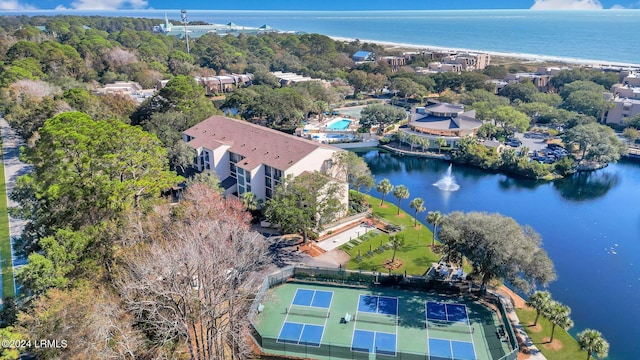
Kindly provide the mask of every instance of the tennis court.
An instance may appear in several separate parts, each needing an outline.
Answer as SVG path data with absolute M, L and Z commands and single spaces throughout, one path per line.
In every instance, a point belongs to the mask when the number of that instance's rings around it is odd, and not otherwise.
M 427 320 L 440 320 L 454 322 L 460 322 L 468 324 L 469 320 L 467 313 L 466 306 L 463 304 L 448 303 L 440 302 L 426 301 L 426 308 Z
M 385 359 L 462 360 L 482 360 L 499 359 L 510 351 L 508 343 L 500 342 L 495 335 L 497 327 L 501 325 L 497 315 L 487 307 L 461 295 L 447 296 L 429 293 L 380 288 L 375 289 L 290 282 L 269 289 L 262 301 L 263 309 L 254 319 L 254 325 L 258 333 L 259 343 L 265 353 L 313 359 Z
M 474 360 L 478 359 L 476 355 L 475 346 L 473 336 L 475 329 L 469 318 L 466 305 L 457 303 L 453 303 L 430 301 L 426 301 L 425 306 L 426 324 L 430 359 L 435 360 Z M 451 337 L 450 333 L 456 333 L 456 337 Z

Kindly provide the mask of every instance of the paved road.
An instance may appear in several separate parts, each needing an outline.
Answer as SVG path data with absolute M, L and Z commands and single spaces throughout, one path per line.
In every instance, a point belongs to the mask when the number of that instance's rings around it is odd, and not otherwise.
M 22 140 L 9 125 L 4 118 L 0 118 L 0 127 L 2 139 L 2 145 L 4 164 L 6 189 L 8 197 L 15 187 L 15 182 L 18 177 L 27 173 L 31 170 L 31 166 L 24 163 L 19 160 L 19 149 L 24 144 Z M 9 216 L 10 237 L 13 245 L 15 238 L 19 237 L 22 232 L 24 225 L 24 221 Z M 26 264 L 26 259 L 16 257 L 12 245 L 12 260 L 14 268 Z M 6 203 L 10 207 L 17 206 L 17 204 L 8 198 Z M 0 294 L 2 290 L 0 286 Z

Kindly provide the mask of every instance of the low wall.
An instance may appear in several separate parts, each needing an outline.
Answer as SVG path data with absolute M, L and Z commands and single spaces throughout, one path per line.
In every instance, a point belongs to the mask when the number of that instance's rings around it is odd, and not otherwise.
M 361 148 L 373 148 L 377 147 L 379 143 L 377 139 L 375 140 L 371 140 L 363 142 L 340 143 L 332 144 L 333 146 L 344 149 Z

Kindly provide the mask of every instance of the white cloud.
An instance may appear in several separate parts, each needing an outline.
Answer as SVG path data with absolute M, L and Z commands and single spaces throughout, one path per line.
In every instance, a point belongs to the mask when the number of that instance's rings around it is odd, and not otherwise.
M 37 9 L 33 6 L 28 4 L 21 3 L 16 0 L 0 0 L 0 10 L 10 11 L 23 10 L 33 10 Z
M 593 10 L 602 9 L 603 7 L 599 0 L 535 0 L 535 2 L 530 9 L 539 10 Z
M 611 9 L 636 9 L 640 8 L 640 1 L 639 1 L 632 3 L 625 6 L 624 5 L 616 4 L 611 7 Z
M 105 10 L 128 9 L 140 9 L 147 8 L 148 4 L 148 0 L 78 0 L 71 3 L 71 8 L 78 10 Z

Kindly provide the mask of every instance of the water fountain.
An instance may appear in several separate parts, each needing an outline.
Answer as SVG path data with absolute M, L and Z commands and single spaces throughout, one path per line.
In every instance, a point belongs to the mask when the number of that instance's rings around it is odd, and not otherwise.
M 452 164 L 450 164 L 447 171 L 446 175 L 435 183 L 433 185 L 444 191 L 456 191 L 461 187 L 456 183 L 455 178 L 452 174 Z

